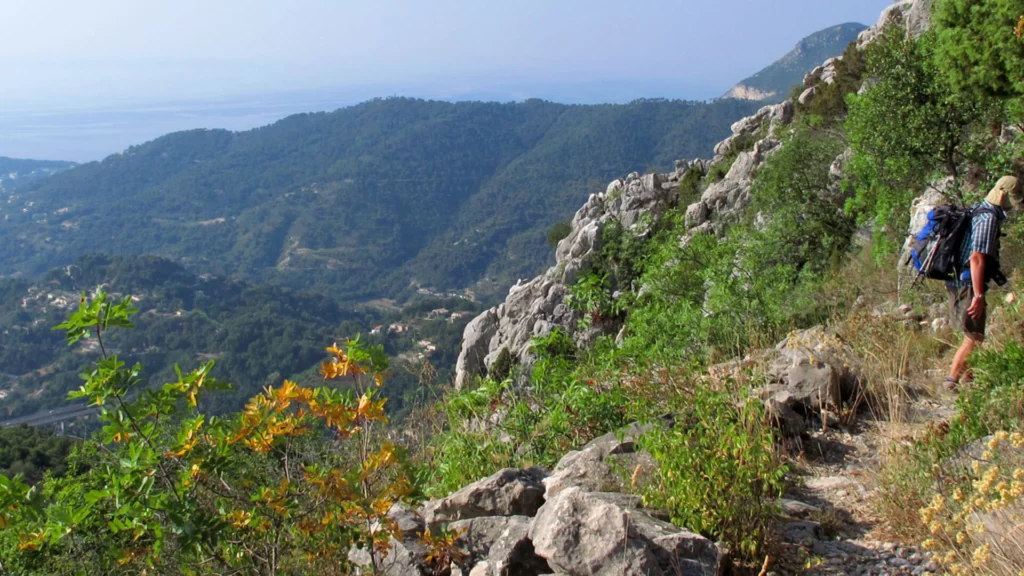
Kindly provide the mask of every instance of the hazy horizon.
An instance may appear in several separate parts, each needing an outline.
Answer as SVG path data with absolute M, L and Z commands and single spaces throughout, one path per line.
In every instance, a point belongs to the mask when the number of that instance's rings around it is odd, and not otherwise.
M 225 0 L 214 4 L 193 0 L 155 6 L 112 0 L 84 4 L 53 0 L 0 6 L 0 18 L 9 25 L 0 39 L 0 156 L 81 161 L 96 160 L 172 131 L 194 128 L 250 129 L 298 112 L 330 111 L 375 97 L 402 96 L 444 100 L 519 101 L 533 97 L 565 103 L 619 103 L 645 97 L 696 100 L 710 99 L 787 53 L 803 36 L 846 21 L 873 24 L 889 0 L 836 1 L 790 0 L 775 3 L 741 0 L 718 2 L 643 0 L 626 8 L 609 0 L 477 4 L 445 0 L 430 5 L 389 0 L 368 4 L 302 0 L 286 5 L 264 1 Z

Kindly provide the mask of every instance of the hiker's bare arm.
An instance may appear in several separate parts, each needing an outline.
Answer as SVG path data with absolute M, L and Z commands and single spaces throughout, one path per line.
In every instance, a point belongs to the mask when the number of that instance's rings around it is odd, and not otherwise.
M 984 294 L 985 296 L 985 255 L 980 252 L 972 252 L 970 259 L 971 279 L 975 295 L 968 309 L 968 314 L 974 318 L 979 318 L 984 311 L 985 305 Z

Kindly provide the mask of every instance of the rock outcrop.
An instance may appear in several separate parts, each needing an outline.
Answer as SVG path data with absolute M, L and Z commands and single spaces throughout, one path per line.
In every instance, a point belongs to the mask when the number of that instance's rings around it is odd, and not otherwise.
M 525 576 L 534 576 L 551 573 L 551 569 L 546 560 L 536 555 L 529 533 L 534 519 L 526 516 L 511 516 L 507 517 L 484 517 L 450 523 L 449 529 L 458 534 L 456 544 L 467 556 L 452 571 L 453 576 L 460 574 L 468 576 L 504 576 L 513 574 Z
M 530 531 L 536 553 L 546 559 L 553 569 L 568 576 L 677 575 L 722 575 L 728 565 L 725 554 L 708 539 L 654 518 L 636 506 L 637 498 L 613 493 L 588 492 L 573 486 L 549 500 L 539 512 Z
M 838 411 L 844 403 L 854 397 L 864 380 L 858 361 L 851 347 L 830 331 L 822 327 L 817 327 L 793 333 L 777 346 L 771 354 L 775 357 L 767 369 L 771 382 L 763 391 L 764 397 L 800 414 L 818 413 L 824 410 Z
M 570 452 L 559 461 L 552 474 L 543 480 L 546 490 L 546 497 L 550 498 L 571 487 L 576 487 L 591 491 L 605 492 L 626 490 L 626 476 L 632 473 L 648 478 L 657 466 L 652 456 L 645 452 L 637 452 L 635 442 L 650 427 L 634 425 L 622 431 L 607 434 L 592 441 L 579 450 Z
M 513 516 L 518 515 L 533 516 L 543 503 L 545 489 L 542 481 L 547 474 L 539 468 L 524 469 L 505 469 L 469 485 L 441 500 L 432 500 L 425 505 L 423 515 L 428 526 L 435 527 L 452 521 L 491 516 Z
M 934 0 L 899 0 L 882 11 L 878 21 L 875 25 L 860 33 L 857 40 L 858 48 L 862 49 L 876 40 L 890 24 L 903 26 L 911 37 L 918 37 L 931 27 L 931 8 Z
M 581 275 L 589 271 L 602 246 L 602 231 L 613 221 L 631 233 L 640 236 L 648 235 L 668 210 L 677 205 L 679 182 L 689 169 L 704 169 L 703 161 L 678 162 L 673 173 L 640 175 L 634 172 L 624 179 L 611 182 L 605 193 L 593 194 L 572 219 L 570 234 L 559 243 L 556 250 L 556 264 L 540 276 L 528 282 L 521 281 L 511 288 L 504 303 L 483 313 L 470 322 L 464 331 L 462 348 L 456 366 L 456 389 L 465 386 L 476 376 L 485 374 L 503 349 L 508 349 L 517 362 L 529 365 L 533 359 L 530 349 L 533 338 L 547 336 L 557 327 L 575 336 L 580 315 L 569 307 L 569 288 Z
M 425 574 L 438 566 L 428 566 L 422 534 L 445 529 L 456 536 L 455 545 L 462 554 L 452 560 L 451 573 L 457 576 L 538 576 L 542 574 L 587 575 L 613 574 L 626 576 L 724 574 L 730 565 L 727 553 L 711 540 L 667 523 L 665 512 L 643 508 L 640 497 L 625 493 L 638 477 L 649 478 L 657 464 L 649 454 L 637 450 L 636 442 L 651 426 L 634 425 L 595 439 L 581 449 L 565 455 L 549 477 L 540 469 L 507 469 L 472 484 L 446 497 L 425 503 L 421 515 L 397 505 L 389 515 L 399 526 L 381 570 L 388 574 Z M 349 558 L 360 566 L 369 566 L 369 554 L 354 549 Z

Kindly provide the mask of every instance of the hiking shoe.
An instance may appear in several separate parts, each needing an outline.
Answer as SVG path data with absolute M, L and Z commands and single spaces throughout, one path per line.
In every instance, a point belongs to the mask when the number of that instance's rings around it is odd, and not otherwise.
M 946 377 L 943 383 L 943 387 L 948 391 L 952 392 L 956 392 L 958 390 L 960 383 L 959 381 L 955 379 L 950 377 Z

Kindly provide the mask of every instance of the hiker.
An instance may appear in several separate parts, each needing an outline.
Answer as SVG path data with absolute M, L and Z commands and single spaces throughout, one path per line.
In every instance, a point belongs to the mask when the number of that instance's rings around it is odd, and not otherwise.
M 965 233 L 960 249 L 960 262 L 965 270 L 959 279 L 947 282 L 946 286 L 950 296 L 951 324 L 965 333 L 963 342 L 955 354 L 950 373 L 945 382 L 947 388 L 955 390 L 964 375 L 968 377 L 967 360 L 975 346 L 984 342 L 987 313 L 985 295 L 988 281 L 999 275 L 999 241 L 1001 222 L 1006 219 L 1006 211 L 1021 203 L 1020 183 L 1015 176 L 1005 176 L 1000 179 L 981 204 L 975 207 L 969 233 Z

